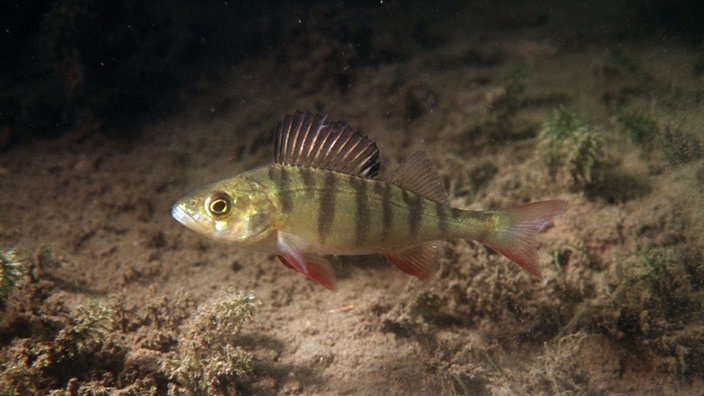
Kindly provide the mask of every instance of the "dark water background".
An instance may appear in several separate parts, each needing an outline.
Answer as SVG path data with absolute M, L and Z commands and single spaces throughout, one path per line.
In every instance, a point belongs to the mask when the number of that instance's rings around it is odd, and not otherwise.
M 194 82 L 204 78 L 216 80 L 219 73 L 247 58 L 274 56 L 284 74 L 291 56 L 304 63 L 305 57 L 320 51 L 328 55 L 310 58 L 311 65 L 325 63 L 326 77 L 342 91 L 354 83 L 358 68 L 391 63 L 414 56 L 414 52 L 450 43 L 465 35 L 481 35 L 483 30 L 502 31 L 519 39 L 526 26 L 546 26 L 547 38 L 578 51 L 591 42 L 613 47 L 620 41 L 635 38 L 646 38 L 657 42 L 664 36 L 677 38 L 693 44 L 701 44 L 704 33 L 704 7 L 699 1 L 605 1 L 543 2 L 477 1 L 464 2 L 396 1 L 316 1 L 294 2 L 260 1 L 157 2 L 99 0 L 95 1 L 5 1 L 0 9 L 0 47 L 3 55 L 0 64 L 0 125 L 6 126 L 0 140 L 0 148 L 29 135 L 56 135 L 80 121 L 98 122 L 104 130 L 119 134 L 133 133 L 140 120 L 179 110 L 178 91 L 192 89 Z M 486 21 L 486 25 L 468 26 L 463 21 L 468 11 Z M 467 59 L 481 64 L 487 59 Z M 577 8 L 585 12 L 568 12 Z

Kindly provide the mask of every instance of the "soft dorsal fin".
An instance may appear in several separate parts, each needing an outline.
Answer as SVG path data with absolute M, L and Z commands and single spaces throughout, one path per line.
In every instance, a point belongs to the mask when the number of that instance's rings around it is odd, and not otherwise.
M 371 177 L 376 176 L 380 168 L 378 148 L 375 143 L 347 125 L 339 122 L 326 122 L 326 116 L 305 112 L 298 111 L 293 115 L 285 115 L 275 134 L 274 163 L 296 166 L 306 166 L 337 171 L 349 174 Z
M 391 176 L 389 181 L 392 183 L 421 195 L 426 198 L 445 204 L 449 205 L 448 197 L 441 178 L 436 168 L 426 152 L 422 151 L 418 151 L 396 169 Z

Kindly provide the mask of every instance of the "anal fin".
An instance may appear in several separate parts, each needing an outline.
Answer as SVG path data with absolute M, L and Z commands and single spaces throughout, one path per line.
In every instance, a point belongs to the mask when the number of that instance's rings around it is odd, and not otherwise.
M 429 278 L 438 255 L 438 248 L 436 242 L 430 242 L 383 253 L 385 257 L 391 261 L 394 265 L 406 273 L 410 275 L 425 279 Z

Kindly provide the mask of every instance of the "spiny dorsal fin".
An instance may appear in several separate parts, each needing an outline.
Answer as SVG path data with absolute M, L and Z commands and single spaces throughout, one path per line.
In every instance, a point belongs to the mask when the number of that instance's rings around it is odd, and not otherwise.
M 275 134 L 274 163 L 296 166 L 306 166 L 337 171 L 349 174 L 371 177 L 376 176 L 380 168 L 378 148 L 375 143 L 347 125 L 339 122 L 326 123 L 326 116 L 305 112 L 297 111 L 293 116 L 285 115 Z
M 448 197 L 440 176 L 432 161 L 426 152 L 422 151 L 418 151 L 411 156 L 408 160 L 400 165 L 392 174 L 389 181 L 392 183 L 421 195 L 426 198 L 445 204 L 449 205 Z

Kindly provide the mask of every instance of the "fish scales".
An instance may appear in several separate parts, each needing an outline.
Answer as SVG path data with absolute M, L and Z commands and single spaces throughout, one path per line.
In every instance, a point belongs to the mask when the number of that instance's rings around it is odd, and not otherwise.
M 234 243 L 242 247 L 275 254 L 283 264 L 332 290 L 336 287 L 332 270 L 324 255 L 351 255 L 381 253 L 405 273 L 422 278 L 430 277 L 437 252 L 435 241 L 443 239 L 469 239 L 481 242 L 508 258 L 535 277 L 541 277 L 536 246 L 537 234 L 565 208 L 566 202 L 559 200 L 540 201 L 499 211 L 467 211 L 450 206 L 441 178 L 427 154 L 416 152 L 385 179 L 376 178 L 380 167 L 378 149 L 375 143 L 342 122 L 327 122 L 327 117 L 307 112 L 298 112 L 282 119 L 274 138 L 274 163 L 204 187 L 180 199 L 172 208 L 172 217 L 189 228 L 217 240 Z
M 265 178 L 263 170 L 248 176 L 263 185 L 282 207 L 281 229 L 300 236 L 310 243 L 309 249 L 322 254 L 368 254 L 425 241 L 454 238 L 459 234 L 465 236 L 469 221 L 474 223 L 469 227 L 482 228 L 483 220 L 447 216 L 451 209 L 444 204 L 427 199 L 384 180 L 364 178 L 321 169 L 272 165 L 267 169 Z M 291 179 L 285 184 L 280 181 L 281 175 L 286 175 Z M 284 186 L 286 191 L 279 190 Z

